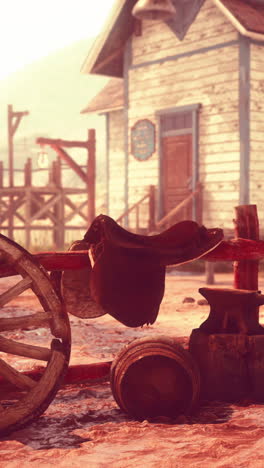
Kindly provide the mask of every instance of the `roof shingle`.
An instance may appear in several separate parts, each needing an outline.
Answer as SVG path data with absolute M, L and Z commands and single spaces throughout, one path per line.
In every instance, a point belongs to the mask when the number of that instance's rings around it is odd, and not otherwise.
M 241 24 L 246 30 L 254 32 L 264 34 L 264 3 L 256 0 L 221 0 L 221 2 L 230 12 Z
M 119 109 L 124 107 L 124 94 L 123 79 L 115 78 L 111 78 L 108 82 L 104 88 L 89 102 L 88 106 L 83 109 L 80 113 L 90 113 L 99 111 L 104 113 L 104 111 L 108 112 L 111 110 Z

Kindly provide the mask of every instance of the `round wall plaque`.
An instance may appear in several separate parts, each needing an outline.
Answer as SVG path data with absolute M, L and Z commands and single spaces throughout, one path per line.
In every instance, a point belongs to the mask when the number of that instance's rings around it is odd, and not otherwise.
M 147 160 L 155 151 L 155 125 L 151 121 L 147 119 L 143 119 L 136 122 L 134 126 L 131 129 L 131 152 L 135 158 L 141 161 Z

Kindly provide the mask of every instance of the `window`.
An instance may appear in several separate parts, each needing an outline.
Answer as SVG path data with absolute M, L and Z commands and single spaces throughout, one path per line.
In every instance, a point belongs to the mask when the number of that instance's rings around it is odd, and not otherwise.
M 160 125 L 161 133 L 176 130 L 192 129 L 192 112 L 188 111 L 189 112 L 175 113 L 170 113 L 163 115 L 161 115 L 160 120 Z

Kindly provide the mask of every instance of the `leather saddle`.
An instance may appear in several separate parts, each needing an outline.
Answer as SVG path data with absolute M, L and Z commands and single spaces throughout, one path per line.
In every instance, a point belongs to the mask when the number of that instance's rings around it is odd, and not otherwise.
M 151 236 L 139 235 L 128 231 L 121 227 L 111 218 L 105 215 L 99 215 L 94 220 L 82 240 L 90 246 L 94 264 L 89 276 L 89 293 L 91 297 L 104 313 L 108 313 L 123 324 L 130 327 L 136 327 L 155 322 L 164 293 L 165 283 L 165 273 L 166 265 L 179 265 L 201 257 L 219 244 L 223 237 L 223 231 L 219 229 L 207 229 L 193 221 L 183 221 L 174 225 L 160 234 Z

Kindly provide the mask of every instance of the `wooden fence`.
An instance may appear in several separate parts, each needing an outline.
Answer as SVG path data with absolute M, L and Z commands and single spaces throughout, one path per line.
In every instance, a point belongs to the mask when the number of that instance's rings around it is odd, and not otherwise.
M 38 138 L 37 142 L 41 144 L 48 144 L 55 150 L 58 156 L 49 169 L 49 179 L 46 186 L 41 187 L 32 185 L 32 160 L 28 159 L 24 168 L 24 185 L 4 187 L 3 179 L 4 164 L 0 163 L 0 229 L 3 234 L 22 243 L 27 249 L 31 248 L 33 231 L 51 233 L 51 241 L 47 241 L 48 247 L 53 246 L 58 249 L 63 249 L 65 244 L 65 235 L 67 231 L 86 230 L 89 225 L 95 217 L 95 130 L 88 130 L 88 141 L 82 142 Z M 67 165 L 79 176 L 82 182 L 83 188 L 64 187 L 62 183 L 62 160 L 66 161 Z M 81 147 L 87 150 L 88 154 L 86 170 L 82 169 L 64 150 L 62 146 L 71 147 Z M 24 241 L 21 242 L 21 236 L 19 232 L 24 234 Z M 73 220 L 78 218 L 78 223 Z

